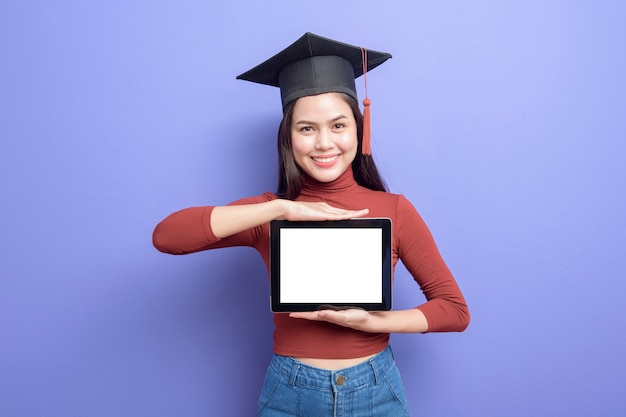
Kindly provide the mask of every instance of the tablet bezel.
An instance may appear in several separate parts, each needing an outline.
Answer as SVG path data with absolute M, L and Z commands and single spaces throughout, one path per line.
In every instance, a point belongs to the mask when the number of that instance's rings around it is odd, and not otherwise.
M 281 313 L 313 311 L 330 308 L 335 309 L 358 308 L 368 311 L 389 311 L 392 307 L 392 229 L 391 218 L 359 218 L 357 219 L 330 221 L 298 221 L 274 220 L 270 222 L 270 307 L 272 312 Z M 280 283 L 281 277 L 280 264 L 280 230 L 287 228 L 313 229 L 326 228 L 355 229 L 370 228 L 382 230 L 381 277 L 381 287 L 382 301 L 378 303 L 330 303 L 322 301 L 313 303 L 283 303 L 280 299 Z

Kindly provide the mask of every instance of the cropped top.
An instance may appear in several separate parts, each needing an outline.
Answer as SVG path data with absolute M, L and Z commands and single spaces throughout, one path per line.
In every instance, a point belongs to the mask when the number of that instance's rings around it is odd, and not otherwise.
M 357 184 L 350 168 L 334 181 L 329 183 L 320 183 L 308 177 L 304 178 L 302 191 L 295 201 L 323 201 L 335 207 L 357 210 L 364 208 L 369 208 L 368 217 L 387 217 L 392 219 L 393 268 L 400 259 L 419 286 L 427 301 L 418 307 L 427 319 L 429 332 L 463 331 L 469 323 L 469 312 L 457 283 L 443 260 L 428 228 L 411 203 L 402 195 L 370 190 Z M 362 357 L 382 351 L 389 342 L 389 333 L 367 333 L 324 322 L 291 318 L 285 313 L 274 313 L 274 353 L 287 356 L 332 359 L 341 359 Z M 269 272 L 269 224 L 264 224 L 221 239 L 216 237 L 211 229 L 210 220 L 213 206 L 187 208 L 171 214 L 158 224 L 153 233 L 153 244 L 159 251 L 178 255 L 225 247 L 246 246 L 255 248 L 261 255 Z M 230 204 L 236 205 L 259 203 L 278 199 L 274 193 L 266 193 L 261 195 L 242 199 Z

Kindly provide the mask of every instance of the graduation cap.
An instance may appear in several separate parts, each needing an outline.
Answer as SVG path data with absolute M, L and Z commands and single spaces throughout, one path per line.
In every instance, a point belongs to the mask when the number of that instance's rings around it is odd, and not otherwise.
M 311 33 L 305 33 L 302 37 L 282 51 L 236 78 L 280 88 L 283 109 L 291 102 L 302 97 L 331 92 L 338 92 L 347 94 L 357 100 L 355 79 L 380 65 L 390 58 L 390 54 L 366 49 L 319 36 Z M 366 98 L 364 102 L 364 127 L 363 154 L 369 154 L 369 107 L 370 103 L 366 90 Z

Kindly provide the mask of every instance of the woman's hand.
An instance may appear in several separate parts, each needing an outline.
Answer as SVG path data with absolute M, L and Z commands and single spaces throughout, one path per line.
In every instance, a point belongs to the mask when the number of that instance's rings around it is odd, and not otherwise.
M 301 202 L 279 199 L 266 202 L 253 204 L 220 206 L 214 207 L 211 216 L 211 229 L 216 237 L 223 238 L 276 219 L 297 220 L 341 220 L 364 216 L 369 213 L 369 209 L 355 210 L 348 210 L 337 208 L 323 202 Z
M 324 202 L 303 202 L 287 200 L 283 200 L 285 210 L 284 219 L 292 221 L 313 220 L 341 220 L 365 216 L 369 213 L 369 209 L 353 210 L 348 210 L 334 207 Z
M 327 322 L 361 331 L 375 333 L 423 333 L 428 331 L 428 322 L 421 310 L 417 309 L 373 312 L 369 312 L 361 309 L 353 308 L 354 309 L 334 310 L 322 310 L 311 312 L 298 312 L 290 313 L 289 316 L 293 318 Z
M 290 313 L 289 316 L 293 318 L 306 319 L 316 321 L 324 321 L 336 324 L 337 325 L 367 332 L 376 332 L 372 325 L 372 316 L 378 313 L 373 312 L 369 312 L 362 309 L 354 308 L 349 309 L 335 310 L 321 310 L 310 312 L 298 312 Z

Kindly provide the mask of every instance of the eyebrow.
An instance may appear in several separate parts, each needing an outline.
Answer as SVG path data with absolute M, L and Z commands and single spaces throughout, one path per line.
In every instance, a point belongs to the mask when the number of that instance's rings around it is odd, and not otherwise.
M 348 117 L 342 114 L 328 121 L 328 123 L 332 123 L 343 119 L 347 119 Z M 305 124 L 306 125 L 315 125 L 316 123 L 311 121 L 305 120 L 300 120 L 296 122 L 295 125 Z

